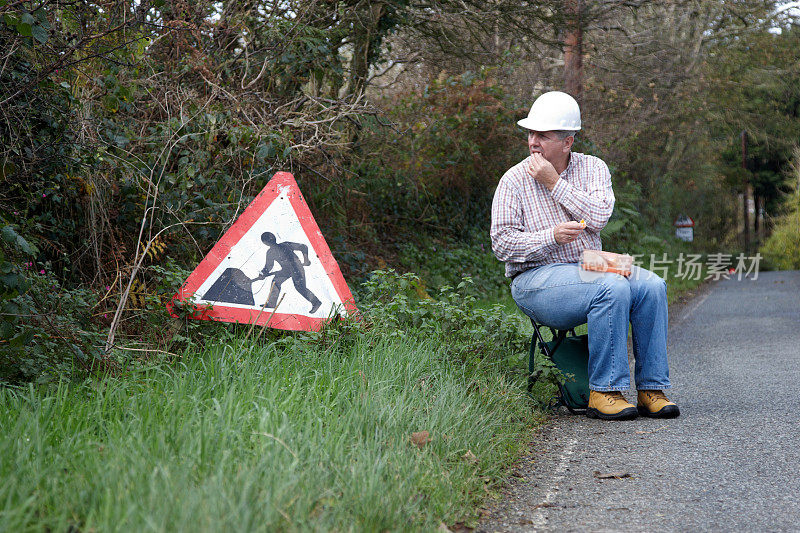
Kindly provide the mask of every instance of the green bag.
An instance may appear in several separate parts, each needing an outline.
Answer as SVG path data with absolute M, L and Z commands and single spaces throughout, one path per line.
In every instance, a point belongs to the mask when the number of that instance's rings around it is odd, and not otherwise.
M 546 343 L 551 353 L 551 358 L 557 368 L 565 375 L 572 374 L 573 379 L 559 385 L 560 401 L 571 411 L 584 410 L 588 407 L 589 392 L 588 362 L 589 358 L 588 343 L 588 335 L 581 335 L 577 336 L 567 336 L 558 344 L 557 339 Z
M 588 363 L 589 358 L 588 341 L 588 335 L 568 335 L 568 331 L 560 331 L 550 328 L 553 333 L 553 341 L 544 341 L 539 330 L 539 325 L 534 323 L 535 332 L 532 340 L 529 364 L 529 370 L 531 374 L 529 381 L 529 391 L 535 381 L 534 370 L 534 355 L 538 338 L 542 351 L 564 375 L 571 375 L 565 383 L 559 385 L 559 402 L 574 413 L 585 411 L 588 406 L 589 392 Z

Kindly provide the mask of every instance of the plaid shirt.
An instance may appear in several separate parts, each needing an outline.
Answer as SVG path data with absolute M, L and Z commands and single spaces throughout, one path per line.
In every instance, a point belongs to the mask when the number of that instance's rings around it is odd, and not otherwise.
M 493 251 L 498 259 L 506 262 L 506 276 L 511 277 L 532 267 L 555 262 L 579 262 L 584 249 L 602 249 L 599 232 L 606 224 L 612 213 L 615 200 L 612 189 L 610 173 L 606 164 L 598 157 L 572 152 L 568 166 L 551 192 L 527 173 L 530 156 L 507 171 L 501 179 L 495 193 L 492 209 L 491 238 Z M 562 222 L 576 221 L 585 220 L 586 228 L 575 241 L 561 245 L 556 242 L 554 235 L 554 227 Z

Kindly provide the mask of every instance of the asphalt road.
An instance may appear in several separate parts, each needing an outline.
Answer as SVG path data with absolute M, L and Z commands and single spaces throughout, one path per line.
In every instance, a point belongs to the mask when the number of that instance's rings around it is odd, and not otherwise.
M 478 531 L 800 531 L 800 281 L 800 271 L 759 273 L 757 280 L 723 280 L 714 284 L 670 318 L 669 351 L 673 388 L 669 395 L 682 409 L 679 419 L 661 421 L 641 418 L 627 422 L 608 422 L 565 414 L 557 415 L 532 445 L 531 455 L 522 462 L 502 501 L 489 510 Z M 626 474 L 630 477 L 600 479 L 594 474 Z M 635 404 L 635 392 L 627 396 Z

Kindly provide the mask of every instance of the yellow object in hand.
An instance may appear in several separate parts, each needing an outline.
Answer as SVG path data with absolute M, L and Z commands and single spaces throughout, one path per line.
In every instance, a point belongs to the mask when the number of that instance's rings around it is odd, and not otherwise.
M 584 219 L 583 218 L 580 222 L 581 225 L 584 229 L 586 226 L 586 224 Z

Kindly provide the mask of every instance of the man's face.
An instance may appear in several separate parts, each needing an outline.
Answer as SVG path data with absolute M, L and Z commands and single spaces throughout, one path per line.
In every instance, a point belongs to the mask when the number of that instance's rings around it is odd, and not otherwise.
M 569 153 L 572 143 L 572 136 L 561 140 L 555 131 L 544 131 L 546 132 L 528 131 L 528 146 L 531 154 L 538 152 L 542 154 L 547 161 L 554 163 L 562 159 L 565 155 Z

